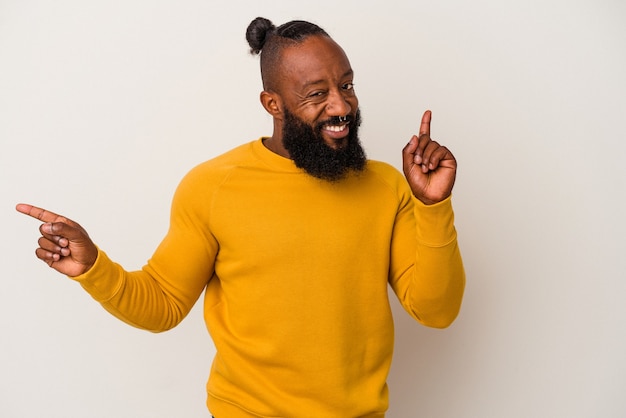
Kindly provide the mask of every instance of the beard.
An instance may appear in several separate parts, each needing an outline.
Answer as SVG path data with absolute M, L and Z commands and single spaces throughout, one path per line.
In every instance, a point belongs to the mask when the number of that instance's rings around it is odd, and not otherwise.
M 355 116 L 348 115 L 349 127 L 349 132 L 346 145 L 342 148 L 334 149 L 327 145 L 322 135 L 323 126 L 329 124 L 339 124 L 339 117 L 334 117 L 319 123 L 314 128 L 284 108 L 283 137 L 283 146 L 288 152 L 295 165 L 314 177 L 332 182 L 336 182 L 346 177 L 349 172 L 361 172 L 365 167 L 367 159 L 358 137 L 358 128 L 361 122 L 360 113 L 358 109 Z

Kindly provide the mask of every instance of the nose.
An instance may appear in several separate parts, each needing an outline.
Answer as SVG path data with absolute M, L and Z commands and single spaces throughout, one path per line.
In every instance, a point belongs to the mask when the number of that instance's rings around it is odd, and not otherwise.
M 329 116 L 344 116 L 350 114 L 352 110 L 352 107 L 345 96 L 339 91 L 333 91 L 329 93 L 326 111 Z

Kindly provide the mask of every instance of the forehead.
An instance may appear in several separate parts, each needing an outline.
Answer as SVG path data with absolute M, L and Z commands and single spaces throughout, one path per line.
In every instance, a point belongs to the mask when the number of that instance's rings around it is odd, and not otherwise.
M 305 87 L 310 84 L 321 83 L 339 83 L 344 78 L 352 73 L 351 65 L 343 49 L 328 36 L 311 36 L 299 44 L 286 47 L 282 52 L 280 69 L 281 75 L 281 81 L 291 84 L 291 87 Z

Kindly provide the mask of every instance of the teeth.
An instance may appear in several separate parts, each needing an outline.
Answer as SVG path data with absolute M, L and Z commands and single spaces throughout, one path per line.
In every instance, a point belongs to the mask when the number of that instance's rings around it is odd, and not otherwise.
M 326 125 L 325 128 L 327 130 L 335 132 L 340 132 L 344 130 L 345 130 L 347 125 L 338 125 L 340 126 L 334 125 Z

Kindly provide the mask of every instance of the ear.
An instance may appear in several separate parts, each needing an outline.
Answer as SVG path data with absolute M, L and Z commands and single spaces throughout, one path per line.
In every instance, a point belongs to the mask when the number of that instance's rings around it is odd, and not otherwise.
M 277 93 L 273 92 L 266 91 L 262 91 L 260 95 L 260 99 L 261 103 L 267 112 L 275 118 L 282 119 L 282 102 L 280 97 Z

